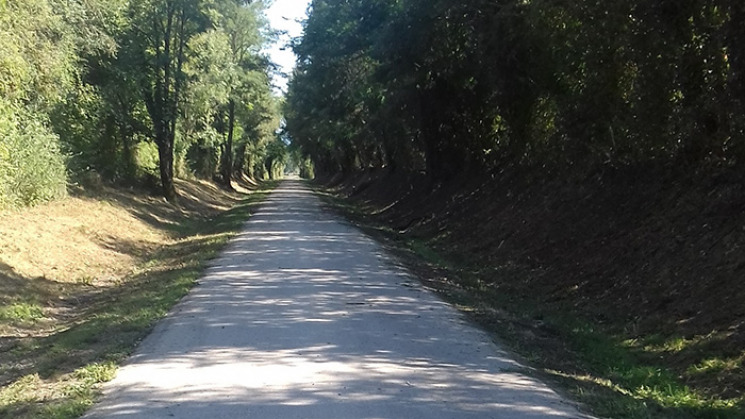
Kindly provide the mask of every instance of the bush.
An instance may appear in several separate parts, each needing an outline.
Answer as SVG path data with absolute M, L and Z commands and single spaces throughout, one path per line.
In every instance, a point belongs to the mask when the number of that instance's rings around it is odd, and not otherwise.
M 138 142 L 135 148 L 135 159 L 137 167 L 143 171 L 146 174 L 159 175 L 159 164 L 158 149 L 156 143 L 149 141 Z
M 65 162 L 58 143 L 58 138 L 38 116 L 14 106 L 0 97 L 0 207 L 13 207 L 36 204 L 66 195 L 66 175 Z

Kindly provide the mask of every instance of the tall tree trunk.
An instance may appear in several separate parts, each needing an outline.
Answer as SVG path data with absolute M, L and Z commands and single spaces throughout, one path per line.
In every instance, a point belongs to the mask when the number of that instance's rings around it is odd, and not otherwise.
M 137 174 L 137 165 L 134 148 L 135 144 L 134 137 L 134 129 L 132 125 L 130 115 L 133 115 L 133 111 L 121 95 L 117 94 L 115 103 L 118 105 L 118 112 L 113 112 L 110 116 L 112 122 L 117 128 L 122 147 L 123 160 L 126 180 L 130 181 L 135 179 Z M 128 120 L 122 120 L 122 118 L 128 118 Z
M 453 156 L 448 156 L 445 147 L 442 129 L 445 120 L 442 116 L 443 102 L 440 100 L 441 96 L 438 85 L 434 89 L 420 94 L 419 104 L 420 108 L 420 131 L 422 136 L 424 147 L 424 154 L 426 162 L 426 171 L 431 187 L 448 180 L 453 175 L 450 162 Z
M 160 133 L 164 138 L 157 140 L 160 164 L 159 163 L 162 188 L 164 197 L 171 203 L 175 203 L 177 199 L 174 183 L 174 179 L 173 162 L 174 152 L 172 133 L 170 136 L 168 132 L 162 132 Z
M 160 173 L 163 196 L 170 202 L 175 203 L 177 198 L 173 180 L 173 166 L 174 132 L 170 129 L 172 126 L 169 121 L 166 121 L 167 116 L 163 109 L 164 105 L 162 100 L 156 100 L 159 96 L 157 89 L 152 96 L 145 91 L 145 103 L 152 122 L 155 136 L 155 141 L 158 147 Z
M 178 114 L 178 104 L 183 76 L 181 74 L 184 56 L 184 48 L 186 41 L 185 25 L 186 21 L 186 12 L 183 6 L 178 10 L 176 4 L 168 2 L 166 8 L 166 23 L 161 35 L 157 29 L 159 25 L 155 18 L 155 33 L 162 36 L 163 42 L 162 47 L 156 41 L 156 68 L 162 72 L 162 79 L 156 79 L 151 94 L 146 94 L 145 100 L 153 125 L 159 156 L 159 166 L 163 195 L 170 203 L 176 203 L 177 195 L 174 184 L 174 151 L 175 133 Z
M 228 129 L 226 145 L 224 153 L 222 172 L 223 182 L 224 180 L 226 188 L 232 189 L 231 180 L 232 182 L 233 162 L 233 136 L 235 121 L 235 103 L 233 99 L 230 99 L 228 105 Z

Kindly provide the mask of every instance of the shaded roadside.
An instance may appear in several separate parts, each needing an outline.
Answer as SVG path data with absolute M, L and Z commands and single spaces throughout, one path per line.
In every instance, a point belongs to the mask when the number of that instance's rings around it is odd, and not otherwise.
M 326 189 L 329 204 L 395 247 L 410 265 L 452 301 L 457 303 L 481 325 L 489 329 L 577 399 L 592 406 L 597 414 L 610 417 L 641 418 L 740 418 L 743 412 L 742 294 L 739 282 L 742 212 L 742 184 L 737 175 L 729 172 L 687 174 L 659 167 L 638 167 L 613 170 L 567 181 L 537 177 L 528 170 L 505 170 L 499 180 L 461 179 L 432 188 L 423 180 L 376 170 L 331 180 Z

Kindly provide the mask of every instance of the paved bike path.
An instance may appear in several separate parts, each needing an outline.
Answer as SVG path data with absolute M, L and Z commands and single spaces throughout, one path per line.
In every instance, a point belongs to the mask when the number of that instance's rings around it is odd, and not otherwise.
M 87 418 L 297 418 L 308 419 L 455 418 L 580 418 L 585 417 L 545 385 L 519 372 L 521 368 L 483 332 L 471 326 L 462 315 L 428 291 L 389 258 L 378 244 L 344 221 L 323 210 L 318 199 L 298 181 L 284 181 L 208 269 L 197 285 L 152 332 L 104 391 L 104 399 L 89 412 Z

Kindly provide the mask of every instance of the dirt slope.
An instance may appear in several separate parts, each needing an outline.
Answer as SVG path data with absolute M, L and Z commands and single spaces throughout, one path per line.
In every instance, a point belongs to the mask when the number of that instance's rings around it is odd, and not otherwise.
M 74 191 L 70 198 L 30 208 L 0 212 L 0 337 L 0 350 L 17 339 L 44 335 L 58 328 L 85 308 L 84 300 L 99 290 L 115 285 L 156 251 L 180 240 L 175 230 L 176 224 L 187 220 L 206 219 L 230 207 L 241 199 L 241 195 L 227 192 L 210 182 L 177 180 L 177 187 L 181 196 L 178 206 L 170 205 L 161 198 L 140 191 L 103 187 L 93 194 L 82 190 Z
M 539 305 L 576 314 L 608 330 L 640 357 L 664 365 L 695 391 L 717 398 L 742 398 L 745 391 L 743 364 L 745 357 L 745 288 L 740 284 L 745 273 L 745 184 L 742 174 L 734 169 L 717 169 L 699 173 L 656 166 L 641 166 L 616 169 L 610 168 L 583 176 L 535 175 L 538 171 L 525 169 L 507 169 L 486 180 L 462 179 L 434 187 L 421 178 L 379 171 L 363 173 L 350 178 L 326 180 L 328 184 L 366 206 L 382 222 L 398 230 L 404 240 L 426 240 L 433 248 L 455 262 L 484 270 L 499 268 L 499 274 L 482 279 L 490 289 L 528 297 Z
M 245 188 L 255 189 L 249 194 L 228 192 L 210 182 L 176 181 L 180 197 L 178 205 L 173 205 L 144 191 L 97 186 L 94 192 L 72 191 L 72 198 L 20 210 L 0 212 L 0 417 L 27 418 L 51 417 L 74 418 L 82 414 L 98 396 L 100 383 L 112 379 L 117 367 L 150 329 L 194 284 L 207 262 L 241 226 L 265 194 L 259 190 L 270 185 L 255 186 L 244 183 Z

